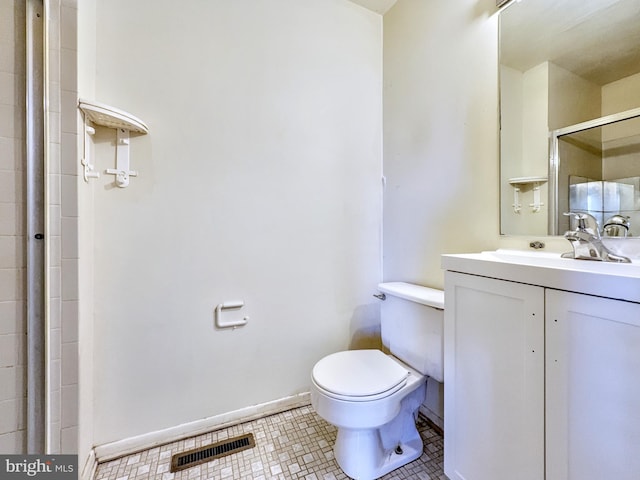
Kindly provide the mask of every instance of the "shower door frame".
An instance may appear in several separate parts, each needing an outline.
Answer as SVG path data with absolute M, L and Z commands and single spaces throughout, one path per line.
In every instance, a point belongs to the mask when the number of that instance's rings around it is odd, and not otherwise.
M 44 0 L 27 0 L 25 5 L 26 11 L 26 147 L 26 255 L 27 343 L 27 393 L 26 410 L 27 454 L 41 454 L 47 452 L 47 344 L 47 298 L 47 251 L 45 242 L 48 237 L 46 229 L 47 222 L 46 205 L 46 152 L 45 87 L 46 83 L 45 54 L 46 16 Z

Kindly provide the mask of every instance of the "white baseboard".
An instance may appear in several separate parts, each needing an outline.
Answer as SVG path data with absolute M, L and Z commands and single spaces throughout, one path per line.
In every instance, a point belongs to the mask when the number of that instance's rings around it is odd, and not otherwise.
M 310 404 L 310 394 L 306 392 L 300 394 L 245 408 L 195 421 L 140 435 L 97 446 L 93 450 L 96 464 L 155 447 L 230 426 Z
M 94 478 L 98 463 L 96 458 L 96 454 L 93 448 L 89 453 L 89 454 L 82 469 L 81 474 L 79 478 L 82 480 L 90 480 Z

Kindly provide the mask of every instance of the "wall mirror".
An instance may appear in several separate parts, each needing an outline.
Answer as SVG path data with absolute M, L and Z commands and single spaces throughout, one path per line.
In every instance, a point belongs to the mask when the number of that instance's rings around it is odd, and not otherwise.
M 640 2 L 636 0 L 523 0 L 512 2 L 501 11 L 499 19 L 500 95 L 500 203 L 501 233 L 509 235 L 554 235 L 563 233 L 569 227 L 562 213 L 568 209 L 573 194 L 572 208 L 596 213 L 601 229 L 612 216 L 616 222 L 627 216 L 631 226 L 628 232 L 640 237 L 640 214 L 633 213 L 640 204 L 640 186 L 634 178 L 640 176 Z M 624 193 L 624 200 L 599 206 L 596 199 L 615 189 Z M 620 235 L 627 232 L 622 227 L 608 231 Z M 590 155 L 577 155 L 578 145 Z M 587 203 L 576 203 L 578 198 L 588 198 Z M 601 157 L 598 164 L 593 157 Z

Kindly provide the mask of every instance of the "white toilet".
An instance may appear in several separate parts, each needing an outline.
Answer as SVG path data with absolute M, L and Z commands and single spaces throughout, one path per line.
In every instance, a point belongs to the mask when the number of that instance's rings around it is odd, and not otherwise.
M 318 415 L 338 428 L 334 452 L 337 463 L 349 477 L 359 480 L 373 480 L 414 460 L 422 454 L 423 444 L 416 427 L 417 412 L 425 397 L 427 376 L 443 382 L 443 363 L 442 340 L 444 297 L 443 291 L 400 282 L 378 284 L 378 288 L 387 298 L 381 304 L 381 334 L 384 347 L 390 354 L 377 350 L 357 350 L 334 353 L 318 361 L 312 370 L 311 403 Z

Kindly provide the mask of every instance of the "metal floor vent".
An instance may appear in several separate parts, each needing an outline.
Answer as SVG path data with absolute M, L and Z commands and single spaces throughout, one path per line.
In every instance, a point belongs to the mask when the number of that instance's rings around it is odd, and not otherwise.
M 191 450 L 178 454 L 172 456 L 171 467 L 170 471 L 175 472 L 201 464 L 212 460 L 248 449 L 255 447 L 255 441 L 252 433 L 249 433 L 207 446 Z

